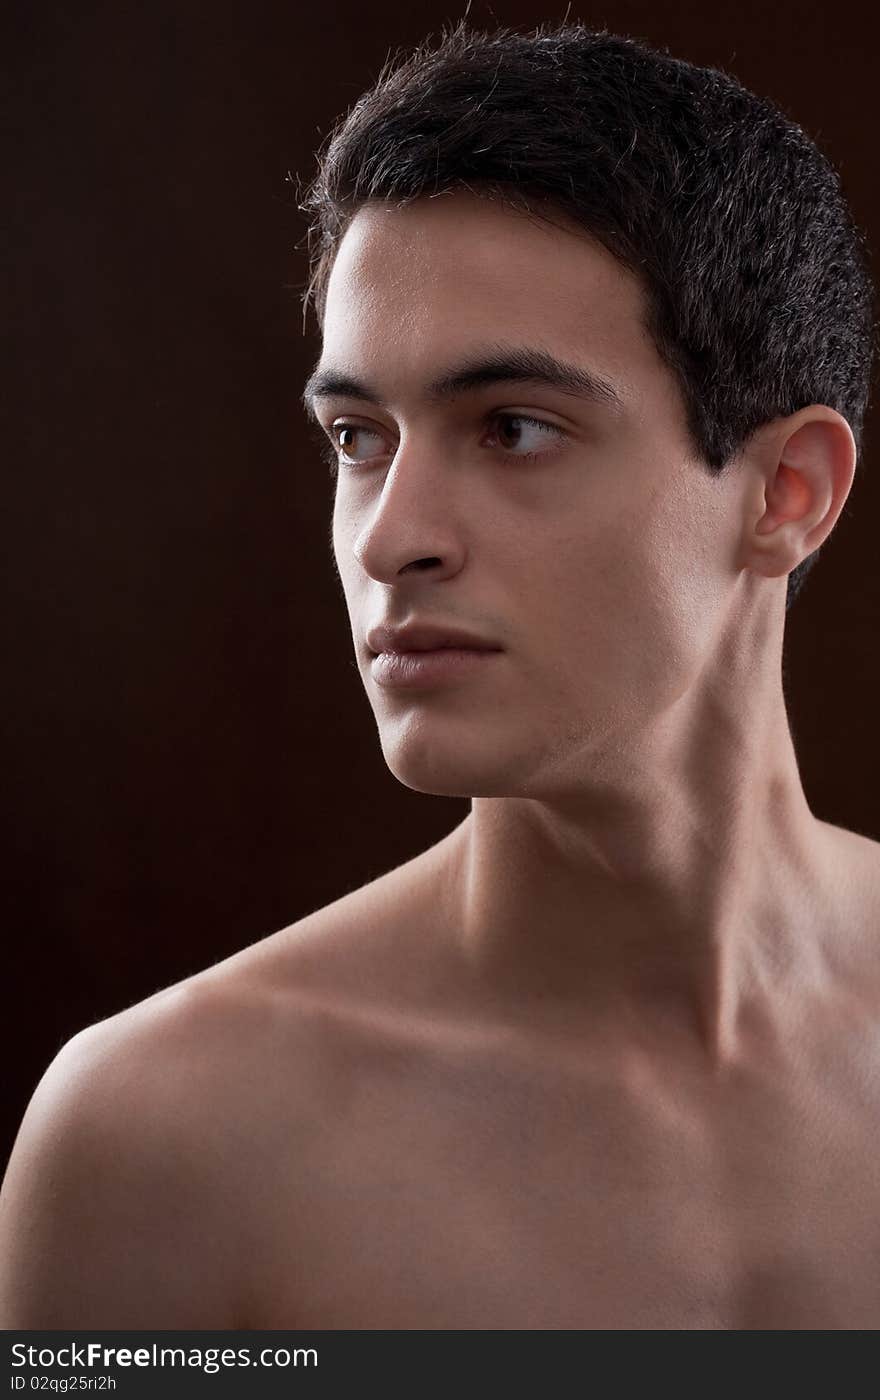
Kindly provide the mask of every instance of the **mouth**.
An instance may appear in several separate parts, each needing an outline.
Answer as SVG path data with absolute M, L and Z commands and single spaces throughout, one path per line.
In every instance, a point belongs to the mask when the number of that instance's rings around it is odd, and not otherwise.
M 429 688 L 476 678 L 490 666 L 493 659 L 502 654 L 500 649 L 468 647 L 451 644 L 428 649 L 371 653 L 371 671 L 373 680 L 383 688 L 418 689 Z
M 402 625 L 382 623 L 370 628 L 364 639 L 371 655 L 394 654 L 405 654 L 443 650 L 475 650 L 496 651 L 501 649 L 492 639 L 450 622 L 412 617 Z
M 368 645 L 367 650 L 371 659 L 378 655 L 399 655 L 399 656 L 432 654 L 439 651 L 449 651 L 454 650 L 461 651 L 494 652 L 502 649 L 491 645 L 455 639 L 451 639 L 422 646 L 410 646 L 390 645 L 377 651 Z

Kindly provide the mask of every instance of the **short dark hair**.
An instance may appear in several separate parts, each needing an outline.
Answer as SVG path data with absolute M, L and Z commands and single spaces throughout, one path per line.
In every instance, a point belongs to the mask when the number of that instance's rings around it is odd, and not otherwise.
M 537 214 L 555 206 L 576 220 L 639 278 L 646 293 L 646 329 L 680 385 L 693 444 L 708 467 L 720 473 L 760 425 L 815 402 L 831 406 L 849 421 L 860 460 L 876 327 L 867 244 L 842 195 L 840 176 L 812 139 L 770 101 L 754 94 L 723 70 L 693 65 L 638 40 L 563 22 L 539 26 L 525 35 L 508 28 L 481 34 L 460 20 L 432 47 L 430 36 L 409 53 L 389 55 L 377 80 L 332 129 L 318 154 L 318 174 L 298 197 L 307 216 L 311 279 L 302 300 L 323 323 L 328 277 L 338 245 L 357 209 L 369 200 L 407 202 L 461 187 Z M 819 549 L 799 563 L 788 577 L 786 608 L 791 605 Z

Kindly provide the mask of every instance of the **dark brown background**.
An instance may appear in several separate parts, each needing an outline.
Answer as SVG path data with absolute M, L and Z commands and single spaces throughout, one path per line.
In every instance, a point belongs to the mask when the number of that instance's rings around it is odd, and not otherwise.
M 304 10 L 291 3 L 18 5 L 4 46 L 13 148 L 3 193 L 11 252 L 8 353 L 3 370 L 8 631 L 4 647 L 4 864 L 7 1032 L 3 1155 L 38 1077 L 64 1040 L 77 1030 L 267 934 L 416 853 L 463 817 L 467 803 L 410 793 L 386 771 L 327 548 L 331 485 L 299 412 L 298 391 L 319 349 L 312 326 L 304 340 L 299 295 L 307 277 L 302 226 L 285 173 L 312 174 L 313 152 L 334 119 L 371 82 L 391 46 L 410 45 L 464 8 L 330 2 Z M 669 46 L 678 56 L 727 68 L 797 118 L 838 163 L 857 219 L 877 244 L 876 44 L 855 4 L 835 4 L 832 15 L 802 4 L 611 3 L 572 8 L 569 17 Z M 878 680 L 877 449 L 869 418 L 865 472 L 789 619 L 786 664 L 791 715 L 807 794 L 816 815 L 880 838 L 876 685 Z M 472 24 L 528 26 L 565 15 L 565 5 L 500 3 L 472 7 Z

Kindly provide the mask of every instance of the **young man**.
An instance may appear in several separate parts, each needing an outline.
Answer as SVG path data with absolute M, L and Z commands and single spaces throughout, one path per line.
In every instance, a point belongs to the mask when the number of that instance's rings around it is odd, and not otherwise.
M 336 484 L 332 540 L 359 666 L 389 769 L 409 789 L 472 797 L 469 817 L 419 857 L 226 961 L 76 1036 L 48 1069 L 27 1113 L 4 1186 L 2 1324 L 7 1327 L 491 1328 L 873 1328 L 880 1325 L 878 843 L 816 818 L 805 799 L 786 715 L 780 668 L 786 608 L 847 502 L 859 452 L 872 349 L 871 289 L 862 248 L 826 159 L 797 127 L 728 77 L 579 26 L 485 36 L 461 26 L 387 70 L 336 131 L 305 204 L 315 223 L 314 295 L 324 342 L 305 400 L 329 444 Z

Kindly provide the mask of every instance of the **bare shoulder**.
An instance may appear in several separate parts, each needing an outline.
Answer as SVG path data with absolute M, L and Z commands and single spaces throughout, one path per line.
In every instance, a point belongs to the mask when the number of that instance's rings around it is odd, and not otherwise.
M 234 1216 L 223 1214 L 218 1136 L 210 1131 L 211 1103 L 223 1040 L 218 1034 L 219 1003 L 196 978 L 80 1032 L 61 1049 L 39 1082 L 21 1124 L 0 1195 L 0 1326 L 21 1328 L 118 1327 L 211 1327 L 235 1325 L 234 1255 L 238 1245 Z
M 62 1048 L 38 1084 L 20 1129 L 0 1196 L 0 1326 L 20 1328 L 119 1327 L 237 1327 L 250 1313 L 251 1280 L 245 1261 L 254 1256 L 249 1230 L 262 1228 L 253 1187 L 264 1167 L 282 1158 L 290 1164 L 293 1190 L 298 1160 L 307 1158 L 326 1106 L 367 1025 L 381 1025 L 382 969 L 399 965 L 385 955 L 413 889 L 411 876 L 397 870 L 214 965 L 79 1033 Z

